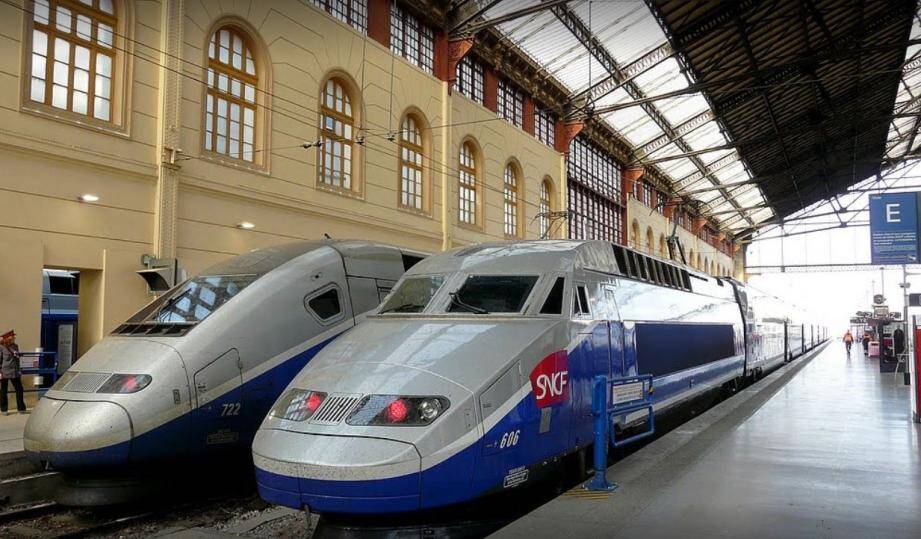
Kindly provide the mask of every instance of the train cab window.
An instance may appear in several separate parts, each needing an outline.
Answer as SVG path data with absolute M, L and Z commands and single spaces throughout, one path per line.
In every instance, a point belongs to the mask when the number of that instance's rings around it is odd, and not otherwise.
M 444 282 L 444 277 L 440 275 L 430 275 L 406 277 L 378 312 L 378 314 L 395 313 L 417 313 L 423 311 L 440 288 Z
M 342 315 L 342 309 L 339 291 L 337 286 L 332 286 L 313 294 L 305 298 L 305 305 L 310 312 L 322 323 L 329 323 L 334 321 Z
M 404 271 L 407 271 L 414 266 L 423 260 L 424 258 L 423 256 L 401 253 Z
M 623 248 L 612 244 L 613 250 L 618 267 L 619 271 L 626 276 L 629 272 L 629 270 Z
M 589 316 L 590 312 L 586 288 L 583 284 L 576 287 L 573 299 L 573 316 Z
M 558 277 L 550 291 L 543 305 L 540 310 L 540 314 L 562 314 L 563 299 L 564 293 L 564 287 L 565 279 L 562 277 Z
M 648 280 L 649 276 L 645 262 L 642 256 L 637 255 L 635 258 L 638 268 L 639 268 L 638 277 L 644 280 Z
M 467 312 L 477 314 L 502 313 L 520 313 L 539 277 L 527 275 L 469 275 L 463 284 L 452 296 L 446 312 L 459 313 Z

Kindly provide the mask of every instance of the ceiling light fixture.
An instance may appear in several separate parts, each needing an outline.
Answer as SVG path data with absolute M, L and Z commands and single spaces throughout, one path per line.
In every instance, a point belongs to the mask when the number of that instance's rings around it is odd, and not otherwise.
M 99 201 L 99 197 L 94 194 L 86 193 L 79 196 L 78 195 L 78 200 L 82 202 L 86 202 L 90 203 Z
M 255 228 L 255 224 L 252 223 L 247 221 L 244 221 L 236 224 L 237 228 L 248 230 L 253 229 Z

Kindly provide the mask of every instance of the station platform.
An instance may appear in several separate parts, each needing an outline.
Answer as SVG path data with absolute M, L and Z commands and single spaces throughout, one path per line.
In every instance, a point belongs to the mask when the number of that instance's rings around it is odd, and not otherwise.
M 797 360 L 611 466 L 606 476 L 619 487 L 612 493 L 589 492 L 578 486 L 496 532 L 495 537 L 690 537 L 854 537 L 921 538 L 921 427 L 910 420 L 910 387 L 903 384 L 902 374 L 880 373 L 877 360 L 865 359 L 857 348 L 849 359 L 841 342 L 831 343 L 810 358 Z

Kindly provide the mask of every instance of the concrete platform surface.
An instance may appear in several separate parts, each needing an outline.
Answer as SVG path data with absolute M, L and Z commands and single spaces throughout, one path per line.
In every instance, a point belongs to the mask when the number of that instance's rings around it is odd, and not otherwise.
M 23 433 L 29 414 L 12 413 L 9 415 L 0 415 L 0 455 L 10 453 L 23 452 Z
M 607 496 L 573 489 L 499 531 L 496 537 L 726 537 L 921 538 L 921 429 L 909 419 L 910 388 L 903 384 L 902 374 L 879 374 L 877 361 L 864 359 L 859 353 L 848 359 L 842 343 L 832 343 L 808 363 L 797 361 L 763 381 L 610 467 L 607 474 L 620 488 Z

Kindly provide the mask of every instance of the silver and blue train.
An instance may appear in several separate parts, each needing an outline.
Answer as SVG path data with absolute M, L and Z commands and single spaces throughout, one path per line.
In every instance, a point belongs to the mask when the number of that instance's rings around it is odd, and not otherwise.
M 709 276 L 684 266 L 601 241 L 552 240 L 480 245 L 453 250 L 421 261 L 405 274 L 375 314 L 325 347 L 292 381 L 261 426 L 252 445 L 259 493 L 267 502 L 324 513 L 359 514 L 399 513 L 463 503 L 527 483 L 546 467 L 592 444 L 591 391 L 594 376 L 625 377 L 650 373 L 654 378 L 654 407 L 657 414 L 710 391 L 734 387 L 804 353 L 825 339 L 825 330 L 799 310 L 734 280 Z
M 389 246 L 364 241 L 322 241 L 293 243 L 249 252 L 215 265 L 154 300 L 92 348 L 46 393 L 30 416 L 24 432 L 24 447 L 31 458 L 49 463 L 54 469 L 78 473 L 103 469 L 147 469 L 150 463 L 210 455 L 236 448 L 247 453 L 257 427 L 287 384 L 327 343 L 350 328 L 381 301 L 404 272 L 423 256 Z

